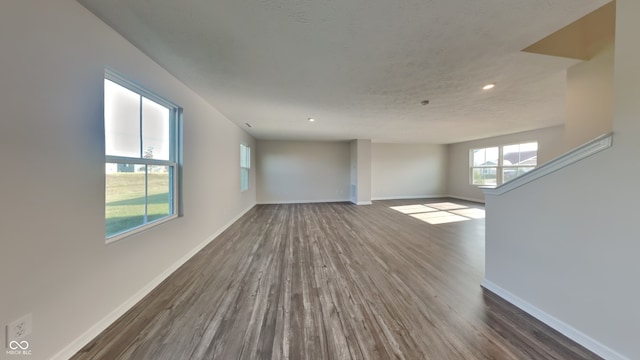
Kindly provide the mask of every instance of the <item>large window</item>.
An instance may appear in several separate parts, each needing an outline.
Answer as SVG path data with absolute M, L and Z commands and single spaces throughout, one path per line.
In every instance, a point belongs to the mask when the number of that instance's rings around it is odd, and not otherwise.
M 240 143 L 240 190 L 245 191 L 249 189 L 249 182 L 251 150 L 252 149 L 248 146 Z
M 107 71 L 104 82 L 105 173 L 105 223 L 107 241 L 113 241 L 130 233 L 177 216 L 179 140 L 179 119 L 182 110 L 173 104 Z
M 526 143 L 496 147 L 480 148 L 471 150 L 470 157 L 471 183 L 475 185 L 496 186 L 507 182 L 533 169 L 537 166 L 537 152 L 538 146 L 537 142 Z

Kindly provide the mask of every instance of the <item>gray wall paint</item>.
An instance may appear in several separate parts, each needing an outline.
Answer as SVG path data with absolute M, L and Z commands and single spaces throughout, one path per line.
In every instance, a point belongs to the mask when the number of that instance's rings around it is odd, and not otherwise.
M 371 185 L 372 187 L 372 175 L 371 171 L 372 161 L 372 144 L 371 140 L 358 139 L 350 141 L 351 171 L 351 201 L 356 204 L 361 205 L 367 205 L 371 204 L 372 196 Z
M 409 198 L 439 196 L 446 195 L 446 145 L 420 144 L 398 144 L 374 143 L 372 147 L 371 165 L 372 181 L 372 199 Z
M 239 142 L 254 144 L 253 139 L 75 1 L 70 0 L 3 1 L 0 13 L 0 33 L 12 35 L 0 37 L 3 69 L 0 73 L 0 105 L 3 114 L 0 123 L 0 155 L 4 168 L 0 190 L 0 274 L 1 303 L 0 320 L 2 326 L 28 313 L 33 313 L 33 333 L 28 339 L 34 354 L 31 359 L 47 359 L 75 340 L 241 213 L 255 204 L 255 173 L 251 174 L 251 191 L 239 192 Z M 105 65 L 112 68 L 152 91 L 184 107 L 184 217 L 109 245 L 104 244 L 104 175 L 103 78 Z
M 640 171 L 637 165 L 640 157 L 640 122 L 638 118 L 640 111 L 640 50 L 637 37 L 640 32 L 640 3 L 636 0 L 617 0 L 617 14 L 614 81 L 613 147 L 592 157 L 501 196 L 488 198 L 487 209 L 486 278 L 544 312 L 567 324 L 617 353 L 629 359 L 640 359 L 640 310 L 638 306 L 640 270 L 638 259 L 640 244 L 638 233 L 638 205 L 640 197 L 637 187 Z
M 283 141 L 258 141 L 257 148 L 258 203 L 281 203 L 315 201 L 350 201 L 350 187 L 361 175 L 352 166 L 362 167 L 356 153 L 357 141 L 348 142 L 305 142 Z M 371 144 L 371 157 L 365 162 L 371 169 L 371 191 L 373 199 L 439 196 L 446 194 L 446 145 L 414 144 L 375 144 Z
M 451 196 L 476 201 L 484 202 L 484 195 L 478 187 L 470 184 L 469 153 L 471 149 L 520 143 L 526 142 L 537 141 L 539 148 L 538 157 L 539 165 L 544 163 L 562 154 L 568 150 L 564 140 L 564 126 L 557 126 L 548 128 L 502 136 L 467 142 L 448 145 L 448 176 L 447 180 L 448 186 L 448 194 Z
M 286 203 L 309 202 L 338 201 L 350 201 L 351 168 L 351 154 L 349 142 L 307 142 L 285 141 L 259 141 L 257 145 L 257 182 L 258 203 Z

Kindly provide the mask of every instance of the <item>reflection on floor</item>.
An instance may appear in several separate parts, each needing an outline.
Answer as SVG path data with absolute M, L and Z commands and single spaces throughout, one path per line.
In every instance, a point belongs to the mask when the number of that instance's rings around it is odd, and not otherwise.
M 450 202 L 439 202 L 441 203 L 418 204 L 414 205 L 394 206 L 390 208 L 431 224 L 438 224 L 465 221 L 473 219 L 478 219 L 485 218 L 485 209 L 471 208 L 467 206 Z

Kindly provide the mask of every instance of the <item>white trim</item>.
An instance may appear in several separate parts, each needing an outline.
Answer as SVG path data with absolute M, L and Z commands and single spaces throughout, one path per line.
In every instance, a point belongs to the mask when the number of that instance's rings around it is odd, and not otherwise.
M 390 200 L 421 199 L 443 198 L 450 197 L 446 195 L 411 195 L 409 196 L 403 196 L 381 197 L 372 197 L 372 200 L 376 201 L 383 200 Z
M 53 360 L 67 360 L 75 354 L 87 344 L 139 302 L 163 281 L 217 237 L 224 231 L 253 208 L 256 205 L 252 205 L 242 211 L 236 216 L 201 243 L 178 260 L 128 299 L 117 307 L 110 313 L 73 341 L 51 358 Z
M 479 203 L 483 204 L 486 202 L 482 199 L 474 198 L 464 197 L 452 195 L 447 195 L 449 196 L 444 196 L 450 198 L 462 200 Z
M 357 205 L 371 205 L 372 203 L 372 201 L 366 201 L 356 202 L 350 201 L 353 203 Z
M 350 198 L 345 198 L 343 199 L 334 199 L 312 200 L 294 200 L 280 201 L 276 201 L 258 202 L 258 204 L 262 205 L 266 205 L 289 204 L 293 204 L 316 203 L 323 203 L 346 202 L 352 202 Z
M 148 165 L 171 166 L 177 166 L 176 162 L 168 160 L 150 159 L 139 157 L 125 157 L 119 156 L 105 155 L 105 163 L 125 164 L 138 165 Z
M 176 214 L 168 216 L 151 222 L 148 222 L 139 226 L 114 235 L 110 237 L 105 237 L 105 244 L 107 245 L 126 239 L 130 238 L 138 234 L 155 228 L 155 227 L 180 217 Z
M 483 188 L 484 195 L 501 195 L 522 186 L 539 178 L 543 177 L 570 165 L 587 157 L 591 156 L 612 146 L 612 140 L 613 134 L 609 133 L 601 136 L 558 157 L 508 182 L 494 188 Z
M 571 326 L 539 309 L 533 305 L 513 294 L 507 290 L 493 283 L 485 278 L 482 282 L 481 286 L 487 290 L 493 293 L 539 320 L 562 334 L 577 343 L 603 358 L 610 360 L 631 360 L 585 334 Z

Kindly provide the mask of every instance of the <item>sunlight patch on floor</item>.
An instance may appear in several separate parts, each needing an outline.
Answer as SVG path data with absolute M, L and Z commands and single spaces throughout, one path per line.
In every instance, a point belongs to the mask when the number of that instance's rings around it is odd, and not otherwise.
M 455 222 L 471 220 L 469 218 L 457 215 L 444 211 L 439 211 L 437 212 L 423 213 L 415 214 L 411 214 L 412 217 L 419 219 L 426 222 L 430 224 L 438 224 Z
M 390 208 L 392 209 L 401 212 L 405 214 L 422 213 L 426 212 L 437 211 L 438 210 L 424 205 L 406 205 L 404 206 L 395 206 Z
M 393 206 L 389 208 L 411 216 L 415 218 L 431 224 L 440 224 L 464 221 L 475 219 L 481 219 L 485 218 L 485 209 L 471 208 L 467 206 L 450 202 L 442 202 L 440 203 L 418 204 L 413 205 Z
M 470 218 L 477 219 L 485 218 L 485 210 L 481 209 L 473 208 L 467 208 L 465 209 L 452 210 L 449 212 L 459 215 L 465 216 Z
M 449 202 L 443 202 L 441 203 L 432 203 L 428 204 L 430 207 L 435 208 L 441 210 L 448 210 L 455 209 L 468 208 L 467 206 Z

